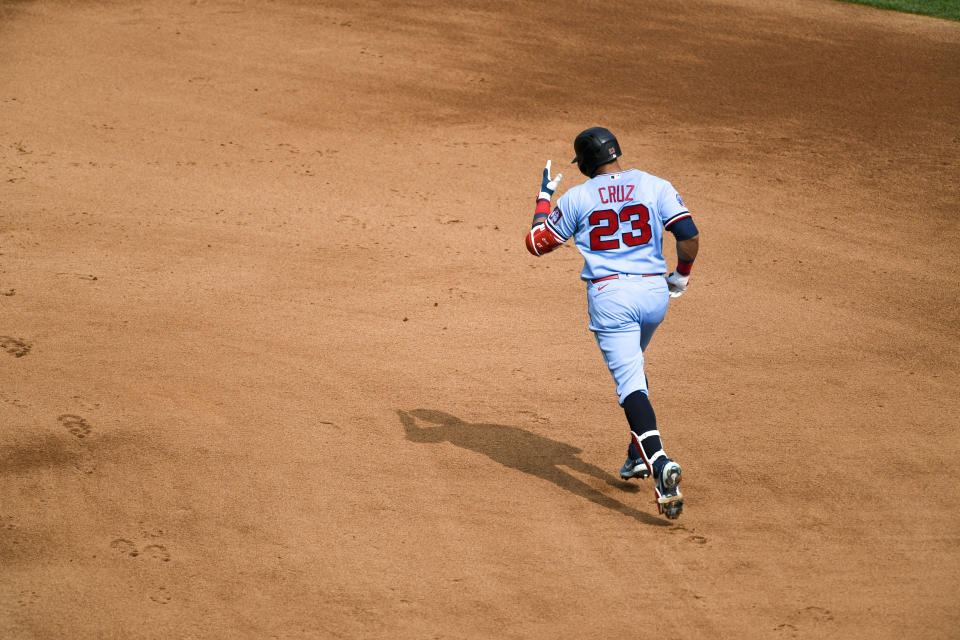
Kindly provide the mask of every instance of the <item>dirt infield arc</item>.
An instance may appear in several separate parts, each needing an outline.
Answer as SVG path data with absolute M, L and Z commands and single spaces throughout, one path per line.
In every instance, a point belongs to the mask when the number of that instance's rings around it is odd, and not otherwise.
M 0 2 L 0 637 L 5 638 L 731 638 L 952 638 L 960 627 L 960 501 L 958 495 L 960 236 L 960 32 L 956 23 L 816 0 L 584 3 L 250 2 L 194 0 L 163 2 Z M 650 485 L 618 480 L 627 433 L 611 381 L 588 331 L 579 257 L 571 247 L 536 260 L 522 246 L 543 161 L 564 165 L 577 131 L 600 123 L 618 133 L 626 163 L 672 180 L 695 215 L 703 243 L 688 293 L 674 302 L 647 355 L 653 397 L 665 443 L 684 466 L 685 513 L 676 523 L 657 516 Z M 566 165 L 562 191 L 580 180 Z

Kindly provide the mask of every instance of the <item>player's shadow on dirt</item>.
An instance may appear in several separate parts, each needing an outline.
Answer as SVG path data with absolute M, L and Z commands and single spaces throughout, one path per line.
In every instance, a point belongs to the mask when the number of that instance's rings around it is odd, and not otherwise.
M 599 468 L 576 457 L 582 451 L 565 443 L 553 440 L 516 427 L 501 424 L 469 423 L 442 411 L 423 409 L 397 412 L 409 441 L 424 443 L 449 442 L 454 445 L 480 453 L 501 464 L 548 481 L 563 489 L 599 505 L 649 525 L 670 526 L 668 522 L 648 513 L 623 504 L 592 487 L 561 467 L 599 479 L 611 486 L 630 491 L 634 486 L 621 481 Z M 417 421 L 428 424 L 422 427 Z M 650 493 L 652 503 L 652 487 Z
M 0 445 L 0 476 L 10 473 L 18 473 L 31 472 L 35 470 L 50 469 L 74 465 L 82 458 L 82 452 L 68 442 L 64 436 L 45 435 L 27 442 Z

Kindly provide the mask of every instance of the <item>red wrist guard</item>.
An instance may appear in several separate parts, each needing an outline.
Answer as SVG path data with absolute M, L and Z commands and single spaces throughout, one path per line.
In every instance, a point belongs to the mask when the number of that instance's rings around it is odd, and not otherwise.
M 683 261 L 678 259 L 677 267 L 676 268 L 676 272 L 683 276 L 689 276 L 692 270 L 693 260 L 689 261 Z

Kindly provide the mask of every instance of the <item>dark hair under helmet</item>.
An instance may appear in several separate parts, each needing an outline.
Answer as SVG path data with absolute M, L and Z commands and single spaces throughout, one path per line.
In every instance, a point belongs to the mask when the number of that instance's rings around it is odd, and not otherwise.
M 601 127 L 592 127 L 583 131 L 575 138 L 574 145 L 576 156 L 571 163 L 577 163 L 580 171 L 585 175 L 593 178 L 598 167 L 614 160 L 622 155 L 619 144 L 615 136 L 608 129 Z

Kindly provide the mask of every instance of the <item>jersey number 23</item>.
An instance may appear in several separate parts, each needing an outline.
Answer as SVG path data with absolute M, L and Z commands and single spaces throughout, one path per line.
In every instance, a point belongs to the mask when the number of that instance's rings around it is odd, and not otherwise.
M 621 241 L 629 247 L 643 245 L 649 242 L 652 236 L 648 210 L 643 204 L 634 204 L 623 208 L 618 214 L 612 209 L 594 211 L 588 218 L 589 224 L 593 227 L 590 232 L 590 248 L 594 251 L 602 251 L 619 249 Z M 631 221 L 631 230 L 620 234 L 620 223 Z

